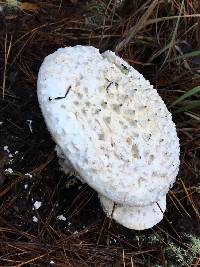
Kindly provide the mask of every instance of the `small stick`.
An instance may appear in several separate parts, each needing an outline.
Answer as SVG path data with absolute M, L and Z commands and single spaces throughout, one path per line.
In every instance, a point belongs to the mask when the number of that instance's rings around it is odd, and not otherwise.
M 71 85 L 70 85 L 65 94 L 63 97 L 55 97 L 53 100 L 50 96 L 49 99 L 48 97 L 49 101 L 55 100 L 58 100 L 66 98 L 71 88 Z

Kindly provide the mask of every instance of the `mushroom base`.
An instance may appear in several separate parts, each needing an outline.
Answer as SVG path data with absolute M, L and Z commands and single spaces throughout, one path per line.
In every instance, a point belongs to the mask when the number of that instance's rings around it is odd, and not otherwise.
M 99 195 L 100 200 L 102 207 L 104 211 L 108 217 L 112 217 L 115 221 L 124 226 L 130 229 L 139 230 L 143 230 L 148 229 L 152 227 L 158 223 L 163 219 L 163 215 L 166 209 L 166 196 L 162 196 L 158 201 L 149 205 L 143 206 L 130 206 L 126 205 L 116 204 L 111 200 L 107 198 L 102 195 Z M 59 161 L 62 170 L 65 174 L 69 174 L 71 172 L 75 172 L 70 162 L 64 156 L 59 146 L 56 146 L 55 148 Z M 86 183 L 85 182 L 77 173 L 77 177 L 82 183 Z
M 166 196 L 163 196 L 156 202 L 146 206 L 129 206 L 118 204 L 116 204 L 111 200 L 101 195 L 99 195 L 100 201 L 105 213 L 106 213 L 108 217 L 111 217 L 120 224 L 130 229 L 139 230 L 143 230 L 148 229 L 152 227 L 158 223 L 163 219 L 163 214 L 166 209 Z

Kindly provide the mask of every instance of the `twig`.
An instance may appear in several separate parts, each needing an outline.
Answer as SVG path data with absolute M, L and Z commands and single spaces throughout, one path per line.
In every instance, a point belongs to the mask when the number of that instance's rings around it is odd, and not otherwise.
M 6 32 L 6 34 L 4 48 L 4 64 L 3 79 L 3 83 L 2 87 L 3 93 L 3 98 L 4 100 L 5 93 L 6 79 L 7 65 L 10 52 L 12 43 L 12 34 L 10 40 L 8 47 L 7 49 L 7 45 L 8 37 Z

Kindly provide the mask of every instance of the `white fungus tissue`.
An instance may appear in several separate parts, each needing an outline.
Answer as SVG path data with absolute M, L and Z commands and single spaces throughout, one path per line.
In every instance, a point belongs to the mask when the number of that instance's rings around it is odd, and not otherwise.
M 59 220 L 66 221 L 66 217 L 62 216 L 64 215 L 61 215 L 57 216 L 58 221 Z
M 166 207 L 166 195 L 176 178 L 179 167 L 179 143 L 174 122 L 171 115 L 163 101 L 154 88 L 140 73 L 111 51 L 107 51 L 101 54 L 98 49 L 90 46 L 76 46 L 63 48 L 46 57 L 39 71 L 37 89 L 40 106 L 48 128 L 57 146 L 57 151 L 62 168 L 66 172 L 74 169 L 82 181 L 87 183 L 98 192 L 102 206 L 107 215 L 112 217 L 121 224 L 129 228 L 139 230 L 150 228 L 161 220 Z
M 4 170 L 6 171 L 5 172 L 12 174 L 13 172 L 12 168 L 8 168 Z
M 32 221 L 36 223 L 38 222 L 38 218 L 35 216 L 33 216 Z
M 42 204 L 43 203 L 39 201 L 35 201 L 35 203 L 33 205 L 33 209 L 37 209 L 36 210 L 40 208 Z

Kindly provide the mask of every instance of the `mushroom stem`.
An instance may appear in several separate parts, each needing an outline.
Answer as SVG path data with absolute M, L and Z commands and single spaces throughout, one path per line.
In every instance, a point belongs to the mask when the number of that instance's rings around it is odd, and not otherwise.
M 163 215 L 166 209 L 166 197 L 165 195 L 161 197 L 158 201 L 146 206 L 132 206 L 117 204 L 115 203 L 111 200 L 101 195 L 99 195 L 100 201 L 103 208 L 108 217 L 110 217 L 117 221 L 120 224 L 130 229 L 141 230 L 147 229 L 152 227 L 163 219 Z

